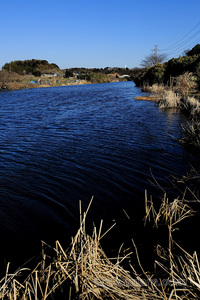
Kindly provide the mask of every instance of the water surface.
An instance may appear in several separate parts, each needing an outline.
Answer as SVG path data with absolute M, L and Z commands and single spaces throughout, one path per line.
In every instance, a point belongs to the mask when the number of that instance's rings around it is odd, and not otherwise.
M 91 220 L 98 222 L 101 218 L 111 223 L 118 218 L 124 208 L 130 216 L 140 215 L 144 214 L 144 189 L 156 197 L 157 189 L 151 183 L 155 178 L 163 188 L 167 189 L 170 185 L 171 176 L 181 176 L 189 169 L 188 158 L 182 147 L 176 143 L 172 136 L 179 137 L 181 123 L 185 121 L 184 116 L 179 112 L 172 110 L 162 110 L 157 108 L 153 102 L 135 100 L 135 97 L 143 93 L 131 82 L 34 89 L 4 92 L 0 92 L 0 232 L 3 256 L 11 247 L 20 248 L 25 244 L 31 245 L 36 241 L 44 240 L 50 242 L 75 233 L 78 225 L 79 200 L 82 200 L 83 208 L 86 208 L 92 196 L 95 196 L 90 215 Z

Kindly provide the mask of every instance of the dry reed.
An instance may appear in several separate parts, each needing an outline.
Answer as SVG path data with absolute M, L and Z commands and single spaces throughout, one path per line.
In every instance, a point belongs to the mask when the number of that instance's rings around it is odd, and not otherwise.
M 158 96 L 162 98 L 162 96 L 163 96 L 166 89 L 166 87 L 162 85 L 156 84 L 154 84 L 150 87 L 148 87 L 148 91 L 154 95 Z
M 184 135 L 179 141 L 181 144 L 185 144 L 189 146 L 192 146 L 198 149 L 199 149 L 200 145 L 200 120 L 193 119 L 188 122 L 182 125 L 182 131 Z
M 180 95 L 176 93 L 171 90 L 165 90 L 162 97 L 162 101 L 161 99 L 158 103 L 158 107 L 163 108 L 175 108 L 180 106 L 181 95 L 180 97 Z
M 156 211 L 152 198 L 148 199 L 147 193 L 145 190 L 145 206 L 146 214 L 144 218 L 144 222 L 146 225 L 147 221 L 152 222 L 153 220 L 153 226 L 158 227 L 160 223 L 173 227 L 186 218 L 193 216 L 195 212 L 186 202 L 185 204 L 184 196 L 181 200 L 179 199 L 175 199 L 169 203 L 169 199 L 167 197 L 166 192 L 159 207 L 158 211 Z
M 194 118 L 195 117 L 200 115 L 200 104 L 199 100 L 194 97 L 187 97 L 185 100 L 183 105 L 187 112 L 189 112 L 190 116 Z
M 160 278 L 154 279 L 152 275 L 146 272 L 141 265 L 136 245 L 133 240 L 134 252 L 141 270 L 140 275 L 131 264 L 130 271 L 125 270 L 121 265 L 123 260 L 129 258 L 130 253 L 125 256 L 121 255 L 122 246 L 119 250 L 118 257 L 110 259 L 107 257 L 100 244 L 101 239 L 107 234 L 110 229 L 103 233 L 103 222 L 101 221 L 98 232 L 95 226 L 91 237 L 86 232 L 86 218 L 91 202 L 86 212 L 83 215 L 80 207 L 80 227 L 72 240 L 70 247 L 65 251 L 57 240 L 55 248 L 50 249 L 56 254 L 52 257 L 46 254 L 44 250 L 45 243 L 43 243 L 42 254 L 42 259 L 32 271 L 22 267 L 13 274 L 9 274 L 9 263 L 8 265 L 5 277 L 0 281 L 0 299 L 8 299 L 12 300 L 23 299 L 29 300 L 34 299 L 45 299 L 49 298 L 58 299 L 56 294 L 58 290 L 63 289 L 64 299 L 131 299 L 135 300 L 166 299 L 198 299 L 200 288 L 200 268 L 196 252 L 192 257 L 182 249 L 184 256 L 173 256 L 171 248 L 172 233 L 174 226 L 186 218 L 193 215 L 194 211 L 182 200 L 176 199 L 170 204 L 165 194 L 160 209 L 156 212 L 152 199 L 148 200 L 146 192 L 146 214 L 145 221 L 153 219 L 155 226 L 159 226 L 160 222 L 167 223 L 169 230 L 169 250 L 163 250 L 161 246 L 157 246 L 158 253 L 162 259 L 166 259 L 164 264 L 156 260 L 157 267 L 161 268 L 164 273 L 164 280 Z M 30 272 L 24 281 L 20 282 L 20 276 L 25 272 Z
M 148 200 L 146 192 L 145 203 L 146 210 L 145 223 L 148 221 L 153 221 L 154 226 L 158 227 L 159 225 L 164 223 L 168 226 L 169 238 L 169 246 L 167 250 L 163 249 L 160 245 L 157 245 L 157 254 L 164 262 L 162 263 L 156 259 L 155 264 L 165 273 L 165 280 L 161 281 L 171 287 L 168 290 L 167 299 L 188 299 L 199 299 L 200 295 L 200 265 L 196 251 L 193 255 L 191 255 L 178 245 L 173 239 L 173 233 L 177 228 L 174 227 L 186 218 L 193 216 L 195 212 L 189 205 L 185 203 L 184 196 L 182 200 L 176 199 L 170 203 L 165 194 L 161 204 L 157 212 L 154 206 L 152 199 Z M 174 255 L 172 251 L 172 243 L 174 248 L 178 248 L 182 255 Z
M 0 299 L 8 299 L 12 300 L 21 299 L 46 299 L 55 295 L 55 291 L 65 283 L 68 285 L 68 291 L 65 291 L 66 299 L 73 299 L 73 294 L 80 299 L 131 299 L 135 300 L 140 299 L 163 299 L 164 292 L 156 287 L 151 278 L 144 274 L 148 280 L 148 285 L 137 273 L 135 269 L 131 266 L 134 277 L 119 264 L 130 255 L 121 258 L 120 252 L 114 263 L 106 256 L 100 244 L 100 240 L 109 230 L 102 234 L 102 221 L 98 233 L 95 227 L 92 236 L 87 235 L 85 222 L 88 209 L 84 215 L 80 214 L 80 227 L 76 235 L 72 239 L 71 247 L 65 251 L 57 240 L 55 250 L 55 257 L 47 264 L 48 259 L 47 255 L 42 250 L 42 259 L 35 268 L 28 276 L 24 282 L 20 283 L 19 277 L 26 269 L 20 269 L 14 274 L 9 274 L 9 264 L 7 269 L 6 276 L 1 280 Z

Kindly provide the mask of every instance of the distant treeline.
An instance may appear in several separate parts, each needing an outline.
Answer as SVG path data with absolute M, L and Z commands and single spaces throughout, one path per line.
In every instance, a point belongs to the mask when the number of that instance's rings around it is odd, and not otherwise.
M 46 70 L 59 69 L 59 68 L 56 64 L 52 63 L 47 62 L 49 61 L 43 60 L 31 59 L 33 60 L 27 60 L 21 61 L 22 60 L 13 61 L 9 62 L 11 63 L 7 63 L 1 68 L 4 70 L 10 72 L 15 72 L 21 75 L 30 74 L 31 74 L 35 76 L 40 76 L 41 74 L 41 70 Z
M 114 74 L 118 74 L 119 76 L 126 75 L 133 76 L 131 75 L 135 72 L 133 69 L 125 68 L 114 67 L 96 68 L 89 68 L 79 67 L 69 68 L 64 70 L 60 70 L 58 66 L 54 63 L 50 63 L 46 60 L 43 60 L 34 59 L 30 60 L 18 60 L 7 63 L 2 67 L 2 69 L 11 73 L 16 73 L 20 75 L 28 75 L 30 74 L 36 76 L 41 76 L 44 71 L 56 71 L 60 73 L 65 74 L 65 77 L 72 77 L 76 74 L 79 78 L 80 79 L 93 80 L 94 77 L 96 77 L 95 74 L 98 74 L 99 77 L 102 77 L 100 81 L 101 81 L 103 77 L 102 78 L 103 75 Z
M 74 68 L 66 69 L 65 74 L 66 78 L 75 76 L 78 78 L 77 79 L 90 81 L 92 83 L 102 83 L 109 82 L 113 81 L 113 78 L 118 78 L 123 75 L 127 75 L 131 76 L 131 72 L 132 71 L 127 68 L 121 68 L 115 67 L 113 68 L 108 67 L 104 68 Z M 126 78 L 126 80 L 133 80 L 130 78 Z
M 110 74 L 114 74 L 117 73 L 119 75 L 130 75 L 132 71 L 131 69 L 127 68 L 112 67 L 98 68 L 86 68 L 80 67 L 82 68 L 74 67 L 76 68 L 72 68 L 66 69 L 66 72 L 70 72 L 68 73 L 73 74 L 75 73 L 81 75 L 79 74 L 83 74 L 100 73 L 106 75 Z
M 148 68 L 136 68 L 132 74 L 132 77 L 136 85 L 142 87 L 146 85 L 150 86 L 156 83 L 166 85 L 170 85 L 174 78 L 187 72 L 191 72 L 197 79 L 198 84 L 200 85 L 200 43 L 191 49 L 193 50 L 185 51 L 185 56 L 179 56 L 179 58 L 174 58 L 164 63 L 160 63 Z

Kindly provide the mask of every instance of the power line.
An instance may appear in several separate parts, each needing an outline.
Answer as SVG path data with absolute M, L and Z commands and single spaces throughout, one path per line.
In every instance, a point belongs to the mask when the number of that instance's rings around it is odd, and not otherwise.
M 186 39 L 184 38 L 186 37 L 194 30 L 200 25 L 200 22 L 198 22 L 193 28 L 180 39 L 179 40 L 168 47 L 163 49 L 161 49 L 161 51 L 165 51 L 171 49 L 172 48 L 176 48 L 177 47 L 177 43 L 178 45 L 182 40 Z M 196 35 L 195 33 L 194 35 Z
M 189 44 L 185 47 L 184 46 L 184 50 L 182 47 L 174 50 L 172 52 L 168 53 L 168 55 L 172 55 L 175 54 L 180 55 L 181 50 L 182 52 L 186 50 L 191 49 L 191 47 L 193 47 L 197 45 L 200 41 L 198 38 L 197 40 L 196 40 Z
M 180 45 L 180 46 L 173 49 L 171 49 L 170 54 L 171 54 L 175 53 L 179 51 L 180 53 L 180 51 L 184 51 L 190 49 L 191 46 L 194 46 L 200 42 L 200 38 L 199 38 L 195 40 L 191 43 L 188 42 L 190 42 L 189 40 Z

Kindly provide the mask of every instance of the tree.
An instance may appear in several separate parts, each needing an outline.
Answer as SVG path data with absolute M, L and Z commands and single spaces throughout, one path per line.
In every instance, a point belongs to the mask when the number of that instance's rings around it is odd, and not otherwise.
M 48 70 L 55 69 L 59 69 L 59 68 L 56 64 L 52 63 L 47 63 L 49 62 L 45 60 L 41 60 L 33 59 L 32 60 L 28 60 L 20 61 L 22 60 L 14 61 L 9 62 L 11 63 L 6 63 L 2 68 L 2 70 L 5 70 L 9 72 L 15 72 L 21 75 L 23 75 L 24 71 L 28 74 L 31 73 L 36 72 L 37 76 L 40 76 L 39 72 L 42 70 Z
M 66 68 L 65 74 L 65 78 L 73 77 L 73 72 L 67 69 Z
M 167 57 L 167 55 L 165 54 L 160 54 L 159 55 L 158 50 L 156 45 L 155 47 L 152 54 L 146 56 L 142 61 L 140 65 L 143 67 L 151 67 L 159 63 L 161 63 L 165 61 Z
M 200 44 L 198 44 L 195 46 L 190 50 L 186 50 L 185 53 L 187 56 L 199 55 L 200 53 Z

